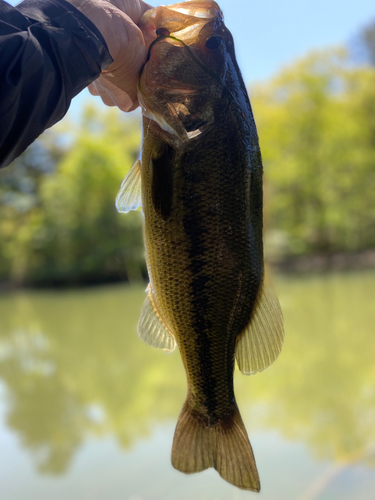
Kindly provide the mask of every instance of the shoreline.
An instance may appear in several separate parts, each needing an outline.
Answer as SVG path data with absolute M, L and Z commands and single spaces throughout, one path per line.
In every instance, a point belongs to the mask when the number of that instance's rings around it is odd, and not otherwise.
M 298 256 L 290 256 L 283 259 L 266 259 L 266 262 L 270 264 L 274 271 L 284 274 L 322 273 L 323 272 L 352 271 L 371 269 L 375 269 L 375 249 L 371 249 L 365 251 L 352 253 L 338 252 L 330 254 L 317 254 Z
M 285 275 L 316 274 L 327 272 L 354 271 L 368 270 L 375 269 L 375 248 L 361 252 L 348 253 L 340 252 L 329 254 L 316 254 L 300 256 L 291 256 L 281 259 L 277 259 L 265 258 L 265 266 L 271 268 L 274 273 Z M 101 279 L 96 280 L 90 279 L 89 281 L 67 282 L 34 283 L 30 282 L 0 281 L 0 294 L 22 290 L 45 290 L 84 289 L 115 285 L 122 285 L 147 284 L 148 280 L 133 281 L 123 280 L 112 280 L 104 281 Z

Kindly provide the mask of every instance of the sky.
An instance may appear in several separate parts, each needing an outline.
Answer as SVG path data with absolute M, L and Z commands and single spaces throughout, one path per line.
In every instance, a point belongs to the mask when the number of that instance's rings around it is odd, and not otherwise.
M 269 79 L 283 67 L 312 50 L 337 45 L 342 45 L 348 42 L 355 36 L 359 29 L 375 18 L 375 0 L 260 0 L 219 0 L 218 2 L 224 14 L 225 22 L 234 37 L 237 59 L 246 84 Z M 81 99 L 100 99 L 89 96 L 88 92 L 82 95 Z M 175 4 L 176 0 L 168 1 L 163 0 L 161 4 L 166 5 Z M 160 5 L 153 0 L 147 2 L 154 6 Z
M 226 25 L 231 31 L 234 38 L 237 58 L 240 67 L 246 84 L 266 80 L 277 74 L 280 69 L 305 55 L 309 51 L 347 43 L 355 36 L 359 29 L 375 18 L 375 0 L 264 0 L 260 1 L 250 0 L 219 0 L 218 2 L 224 14 Z M 90 100 L 98 101 L 99 97 L 91 97 L 87 90 L 73 100 L 71 113 L 75 113 L 85 101 Z M 168 5 L 173 4 L 176 0 L 168 1 L 162 0 L 161 4 Z M 147 2 L 154 6 L 160 5 L 153 0 Z M 13 5 L 16 1 L 10 0 Z
M 264 0 L 260 1 L 250 0 L 219 0 L 218 2 L 224 14 L 225 22 L 227 26 L 231 31 L 234 38 L 237 57 L 244 79 L 246 83 L 268 79 L 274 75 L 284 66 L 314 49 L 347 43 L 358 31 L 361 27 L 375 18 L 375 0 Z M 166 1 L 165 5 L 173 4 L 175 1 Z M 152 6 L 157 4 L 151 1 Z

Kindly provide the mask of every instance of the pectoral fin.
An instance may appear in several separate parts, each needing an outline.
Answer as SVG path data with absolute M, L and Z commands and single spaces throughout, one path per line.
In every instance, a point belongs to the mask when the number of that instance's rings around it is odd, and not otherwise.
M 174 351 L 176 344 L 175 339 L 170 331 L 164 323 L 155 305 L 152 295 L 152 291 L 149 285 L 147 289 L 147 295 L 143 307 L 138 327 L 138 334 L 145 342 L 152 346 L 168 351 Z
M 282 312 L 277 298 L 271 289 L 267 288 L 263 285 L 257 301 L 255 307 L 250 323 L 238 341 L 236 348 L 236 358 L 239 368 L 243 374 L 247 375 L 256 373 L 263 370 L 273 363 L 281 351 L 284 335 Z
M 136 210 L 137 208 L 141 207 L 141 162 L 138 158 L 123 181 L 119 192 L 116 199 L 116 207 L 118 211 L 122 213 L 126 213 L 132 210 Z

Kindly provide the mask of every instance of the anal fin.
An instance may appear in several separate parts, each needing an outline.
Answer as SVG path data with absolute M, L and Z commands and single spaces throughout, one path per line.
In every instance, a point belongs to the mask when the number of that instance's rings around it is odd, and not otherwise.
M 152 294 L 152 290 L 150 286 L 148 286 L 146 291 L 147 295 L 144 302 L 138 326 L 138 334 L 145 342 L 152 346 L 168 351 L 174 351 L 176 344 L 174 337 L 163 321 L 161 316 L 156 307 Z
M 263 370 L 273 363 L 281 351 L 284 337 L 283 320 L 282 312 L 277 298 L 272 290 L 263 284 L 260 292 L 249 324 L 245 331 L 238 340 L 236 348 L 236 358 L 239 368 L 243 374 L 249 375 Z

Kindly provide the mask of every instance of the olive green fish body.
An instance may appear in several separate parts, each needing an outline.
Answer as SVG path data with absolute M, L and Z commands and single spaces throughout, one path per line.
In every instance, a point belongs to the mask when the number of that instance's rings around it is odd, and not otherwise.
M 224 24 L 222 14 L 216 3 L 210 0 L 192 0 L 171 6 L 152 9 L 143 16 L 139 25 L 149 46 L 148 58 L 140 76 L 138 97 L 143 110 L 143 136 L 142 159 L 135 164 L 125 179 L 117 200 L 118 210 L 126 212 L 142 205 L 145 221 L 144 229 L 147 264 L 150 282 L 138 329 L 140 336 L 149 344 L 171 351 L 177 343 L 187 375 L 188 395 L 177 424 L 172 451 L 172 464 L 180 471 L 191 474 L 213 466 L 225 480 L 241 488 L 259 491 L 260 484 L 253 454 L 234 396 L 233 377 L 235 358 L 243 374 L 248 374 L 263 370 L 272 363 L 280 351 L 283 338 L 282 318 L 277 299 L 264 288 L 262 229 L 262 165 L 256 129 L 247 93 L 235 58 L 232 37 Z
M 204 134 L 174 149 L 156 123 L 145 119 L 145 137 L 142 160 L 143 204 L 145 219 L 145 237 L 147 261 L 155 304 L 176 339 L 187 373 L 189 388 L 189 401 L 195 407 L 206 413 L 209 420 L 214 422 L 230 413 L 234 404 L 233 381 L 234 357 L 236 340 L 248 324 L 263 275 L 262 233 L 262 169 L 258 147 L 245 134 L 242 116 L 230 101 L 224 106 L 216 121 Z M 154 206 L 152 182 L 154 176 L 150 164 L 161 158 L 169 164 L 170 172 L 160 174 L 172 178 L 171 206 L 168 215 L 164 217 Z M 239 142 L 239 137 L 248 146 L 244 149 Z M 257 200 L 250 207 L 249 199 Z M 165 183 L 160 179 L 161 192 Z

